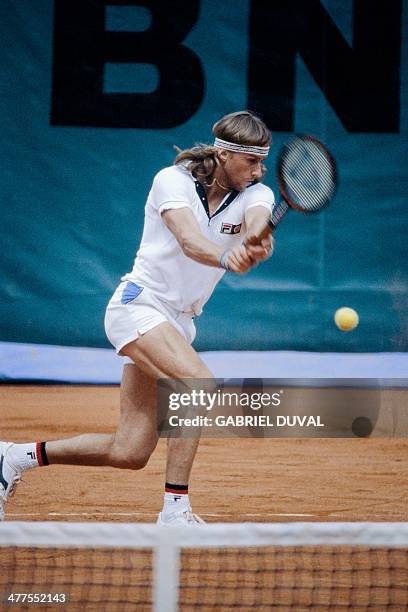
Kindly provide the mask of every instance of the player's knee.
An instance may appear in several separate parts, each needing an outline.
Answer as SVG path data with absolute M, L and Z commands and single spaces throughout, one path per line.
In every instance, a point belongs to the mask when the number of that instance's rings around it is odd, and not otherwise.
M 151 454 L 150 452 L 125 452 L 123 451 L 114 453 L 111 462 L 115 467 L 119 467 L 123 469 L 127 469 L 138 470 L 143 469 L 147 464 L 150 458 Z
M 140 452 L 136 453 L 130 453 L 127 459 L 128 463 L 128 469 L 138 470 L 143 469 L 147 464 L 151 456 L 151 452 Z
M 123 446 L 119 448 L 116 446 L 113 447 L 111 453 L 111 465 L 125 469 L 139 470 L 144 468 L 146 466 L 155 447 L 155 444 L 145 444 L 142 448 L 128 447 Z

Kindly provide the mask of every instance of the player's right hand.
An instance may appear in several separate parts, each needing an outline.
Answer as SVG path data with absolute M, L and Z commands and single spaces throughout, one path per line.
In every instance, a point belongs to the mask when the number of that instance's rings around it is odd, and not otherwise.
M 226 261 L 226 265 L 231 272 L 242 274 L 246 273 L 250 268 L 256 265 L 256 261 L 251 258 L 245 246 L 243 245 L 239 245 L 233 248 L 232 248 Z

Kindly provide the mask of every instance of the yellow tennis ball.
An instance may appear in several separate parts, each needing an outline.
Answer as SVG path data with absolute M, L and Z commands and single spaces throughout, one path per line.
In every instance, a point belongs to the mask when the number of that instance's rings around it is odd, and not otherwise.
M 340 330 L 345 331 L 350 331 L 357 327 L 359 321 L 359 317 L 357 313 L 354 309 L 347 307 L 342 307 L 335 311 L 334 319 L 337 326 Z

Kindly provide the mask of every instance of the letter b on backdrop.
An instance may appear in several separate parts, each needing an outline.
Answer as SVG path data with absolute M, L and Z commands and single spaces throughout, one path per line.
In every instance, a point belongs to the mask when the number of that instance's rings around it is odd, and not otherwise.
M 198 19 L 199 0 L 171 0 L 165 3 L 159 0 L 129 1 L 56 0 L 54 17 L 53 84 L 51 118 L 51 125 L 106 127 L 117 128 L 170 128 L 185 122 L 195 113 L 203 98 L 204 82 L 201 64 L 195 53 L 181 43 Z M 120 63 L 151 64 L 159 71 L 159 84 L 156 90 L 150 93 L 104 93 L 103 88 L 104 67 L 107 62 Z M 105 27 L 107 5 L 147 7 L 151 14 L 150 28 L 142 32 L 108 31 Z

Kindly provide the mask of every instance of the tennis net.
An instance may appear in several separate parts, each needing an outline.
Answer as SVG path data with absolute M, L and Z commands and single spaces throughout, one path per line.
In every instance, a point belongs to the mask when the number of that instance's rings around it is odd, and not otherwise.
M 107 610 L 153 610 L 160 612 L 199 610 L 297 610 L 394 610 L 399 612 L 408 609 L 408 523 L 345 523 L 215 524 L 174 529 L 141 524 L 27 522 L 5 522 L 0 525 L 0 578 L 1 610 L 28 609 Z

